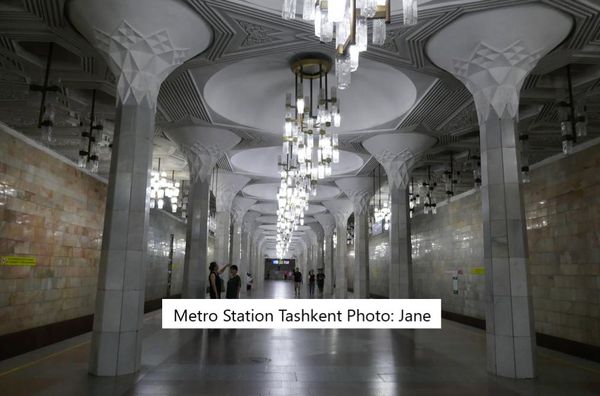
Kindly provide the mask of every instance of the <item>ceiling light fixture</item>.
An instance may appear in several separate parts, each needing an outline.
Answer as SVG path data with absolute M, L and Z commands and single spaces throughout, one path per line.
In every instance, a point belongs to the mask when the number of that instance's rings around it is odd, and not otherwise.
M 372 44 L 377 45 L 384 45 L 386 38 L 386 26 L 391 20 L 391 9 L 390 0 L 302 0 L 302 19 L 306 21 L 314 21 L 315 35 L 324 43 L 332 42 L 335 36 L 335 42 L 337 55 L 336 62 L 336 75 L 339 89 L 347 89 L 350 85 L 351 73 L 357 70 L 359 63 L 359 53 L 367 50 L 368 36 L 368 20 L 373 20 L 372 33 Z M 417 23 L 417 0 L 403 0 L 404 25 L 413 25 Z M 297 0 L 284 0 L 282 14 L 283 19 L 296 19 Z
M 92 92 L 92 96 L 90 118 L 90 123 L 89 130 L 81 132 L 81 148 L 79 152 L 78 163 L 78 167 L 89 169 L 92 173 L 97 173 L 99 168 L 98 145 L 96 142 L 96 138 L 94 135 L 94 130 L 103 131 L 103 124 L 97 121 L 95 115 L 96 93 L 95 88 Z
M 321 54 L 303 54 L 292 60 L 291 67 L 295 77 L 294 86 L 296 92 L 286 94 L 284 129 L 282 151 L 278 162 L 280 174 L 280 185 L 277 197 L 278 202 L 277 241 L 277 255 L 282 258 L 289 247 L 292 234 L 298 225 L 303 225 L 304 213 L 308 206 L 309 194 L 316 195 L 317 191 L 316 186 L 318 180 L 331 176 L 333 163 L 339 162 L 338 136 L 329 132 L 329 128 L 341 126 L 341 117 L 336 87 L 328 87 L 328 74 L 331 69 L 331 59 Z M 318 79 L 318 101 L 315 100 L 315 83 Z M 310 93 L 304 97 L 305 88 Z
M 161 160 L 159 157 L 158 162 L 158 171 L 151 171 L 150 196 L 150 207 L 152 208 L 163 209 L 165 205 L 165 199 L 168 198 L 171 205 L 171 211 L 176 213 L 177 207 L 176 201 L 180 192 L 180 183 L 174 181 L 174 173 L 172 180 L 167 179 L 167 173 L 160 171 Z

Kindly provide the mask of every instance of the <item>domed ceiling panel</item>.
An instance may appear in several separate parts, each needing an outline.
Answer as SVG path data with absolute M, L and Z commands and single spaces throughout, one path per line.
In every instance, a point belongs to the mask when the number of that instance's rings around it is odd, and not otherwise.
M 278 145 L 274 147 L 264 147 L 245 150 L 235 153 L 230 159 L 234 171 L 246 174 L 251 176 L 275 178 L 279 178 L 278 158 L 281 153 L 281 149 Z M 357 154 L 345 151 L 340 151 L 340 162 L 332 165 L 332 172 L 333 176 L 346 174 L 358 171 L 362 166 L 364 162 L 362 158 Z
M 286 93 L 293 91 L 294 79 L 288 60 L 277 57 L 269 56 L 244 60 L 225 67 L 213 75 L 204 86 L 204 96 L 211 109 L 223 117 L 237 124 L 281 135 L 284 122 L 285 99 Z M 410 109 L 417 99 L 417 90 L 414 83 L 402 72 L 390 66 L 363 58 L 358 70 L 352 74 L 352 86 L 345 90 L 337 90 L 342 112 L 342 123 L 340 127 L 330 129 L 335 133 L 349 133 L 371 129 L 397 119 Z M 332 71 L 329 76 L 330 86 L 336 79 Z

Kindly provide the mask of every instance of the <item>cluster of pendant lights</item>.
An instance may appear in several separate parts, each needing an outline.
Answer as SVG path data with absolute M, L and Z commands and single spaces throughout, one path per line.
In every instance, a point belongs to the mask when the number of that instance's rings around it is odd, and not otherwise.
M 165 199 L 168 199 L 171 206 L 171 212 L 176 213 L 178 206 L 178 199 L 180 192 L 180 183 L 175 181 L 174 178 L 168 180 L 166 172 L 160 172 L 160 159 L 159 157 L 158 171 L 152 170 L 151 174 L 150 189 L 150 207 L 153 209 L 164 209 L 165 205 Z
M 336 87 L 332 87 L 329 96 L 327 76 L 331 66 L 329 59 L 312 54 L 300 59 L 291 64 L 295 77 L 295 94 L 286 94 L 284 127 L 282 153 L 278 162 L 280 174 L 280 185 L 277 197 L 278 202 L 277 221 L 277 251 L 279 257 L 283 257 L 289 246 L 292 234 L 298 225 L 304 225 L 304 214 L 308 206 L 309 196 L 317 193 L 317 181 L 332 175 L 332 164 L 339 162 L 338 135 L 331 133 L 330 128 L 341 126 L 341 117 Z M 318 101 L 314 100 L 315 84 L 318 80 Z M 309 95 L 304 97 L 305 85 L 308 86 Z
M 335 41 L 337 56 L 335 60 L 337 84 L 339 89 L 345 89 L 349 87 L 351 82 L 351 72 L 356 71 L 359 65 L 359 53 L 367 50 L 368 38 L 368 28 L 367 21 L 372 19 L 372 44 L 377 45 L 384 45 L 386 38 L 386 24 L 390 22 L 391 14 L 390 0 L 302 0 L 302 19 L 306 21 L 314 21 L 315 35 L 324 43 Z M 413 25 L 417 23 L 417 0 L 403 0 L 404 25 Z M 284 0 L 282 14 L 283 19 L 296 19 L 297 0 Z

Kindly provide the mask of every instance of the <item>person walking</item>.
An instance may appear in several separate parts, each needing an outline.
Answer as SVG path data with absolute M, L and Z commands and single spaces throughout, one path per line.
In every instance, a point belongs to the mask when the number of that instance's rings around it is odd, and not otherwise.
M 295 289 L 295 297 L 300 297 L 301 293 L 301 286 L 303 282 L 302 278 L 302 274 L 299 269 L 300 268 L 296 268 L 293 274 L 294 283 Z
M 319 291 L 319 293 L 322 297 L 324 290 L 324 285 L 325 275 L 322 269 L 320 269 L 316 277 L 317 286 Z
M 315 276 L 314 270 L 311 269 L 309 272 L 309 296 L 312 297 L 314 296 L 315 286 L 316 277 Z
M 238 269 L 237 265 L 230 265 L 230 275 L 229 279 L 227 283 L 226 296 L 227 299 L 239 299 L 240 292 L 242 283 L 240 276 L 238 274 Z
M 229 265 L 229 263 L 222 268 L 220 270 L 216 262 L 211 262 L 209 265 L 209 293 L 211 299 L 221 299 L 222 284 L 222 280 L 220 276 Z

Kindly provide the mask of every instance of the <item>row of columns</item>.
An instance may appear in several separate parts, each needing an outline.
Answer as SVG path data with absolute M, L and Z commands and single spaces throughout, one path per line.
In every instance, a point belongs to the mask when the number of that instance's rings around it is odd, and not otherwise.
M 84 0 L 69 3 L 71 19 L 102 54 L 117 79 L 117 110 L 107 200 L 89 370 L 96 375 L 121 375 L 137 371 L 140 365 L 149 205 L 147 194 L 152 157 L 156 103 L 160 84 L 180 64 L 205 49 L 211 41 L 211 34 L 203 20 L 181 2 L 166 0 L 150 0 L 146 7 L 127 7 L 124 1 L 109 0 L 103 3 Z M 527 271 L 527 243 L 521 191 L 517 143 L 519 92 L 524 80 L 540 59 L 564 39 L 572 28 L 572 22 L 558 11 L 542 5 L 528 5 L 549 27 L 532 34 L 527 28 L 525 8 L 513 7 L 494 15 L 484 12 L 464 16 L 443 29 L 429 41 L 428 54 L 434 63 L 456 76 L 472 93 L 478 114 L 481 136 L 482 188 L 488 363 L 489 371 L 502 376 L 528 378 L 535 373 L 534 351 L 535 341 Z M 189 118 L 182 125 L 173 127 L 171 137 L 184 149 L 190 165 L 191 187 L 183 292 L 186 298 L 203 298 L 207 277 L 207 223 L 211 171 L 222 154 L 238 143 L 239 137 Z M 346 224 L 351 212 L 355 214 L 355 297 L 368 298 L 368 237 L 366 207 L 372 191 L 355 178 L 337 183 L 349 198 L 323 202 L 334 219 L 336 231 L 336 249 L 331 248 L 331 222 L 323 220 L 326 258 L 333 250 L 332 280 L 335 274 L 335 297 L 346 298 Z M 390 297 L 412 297 L 409 221 L 406 185 L 410 167 L 423 151 L 423 146 L 391 150 L 374 141 L 364 145 L 385 168 L 389 178 L 392 198 Z M 223 182 L 217 184 L 217 216 L 216 256 L 219 263 L 229 262 L 229 235 L 233 198 L 249 179 L 239 175 L 222 174 Z M 255 223 L 250 220 L 246 233 L 248 250 L 257 283 L 262 284 L 264 269 L 262 252 L 267 239 L 263 232 L 249 233 Z M 232 259 L 242 261 L 236 252 L 243 242 L 237 237 L 244 210 L 234 217 L 234 246 Z M 483 19 L 489 29 L 474 41 L 468 26 L 480 26 Z M 298 254 L 301 264 L 309 259 L 308 246 Z M 489 24 L 500 26 L 510 25 L 514 29 L 490 29 Z M 320 251 L 313 238 L 310 249 Z M 168 26 L 171 30 L 157 30 L 155 26 Z M 312 263 L 318 262 L 318 254 L 312 253 Z M 133 26 L 127 19 L 135 20 L 140 26 Z

